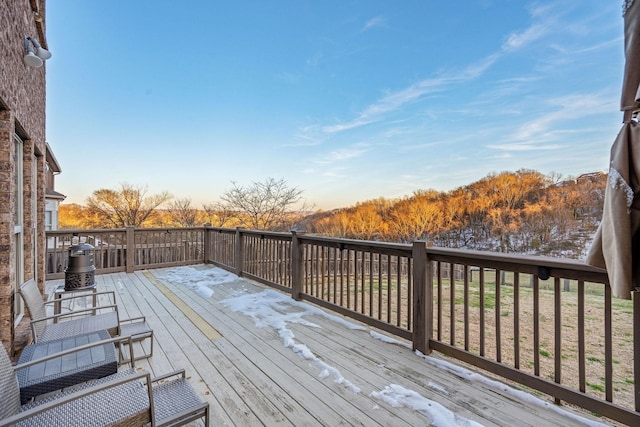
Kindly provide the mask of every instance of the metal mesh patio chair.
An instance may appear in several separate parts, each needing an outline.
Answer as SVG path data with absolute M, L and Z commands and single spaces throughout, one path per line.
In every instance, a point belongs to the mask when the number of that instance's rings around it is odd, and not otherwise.
M 75 298 L 87 298 L 83 296 L 72 296 L 45 303 L 34 279 L 27 281 L 20 287 L 19 292 L 26 305 L 30 315 L 34 342 L 47 341 L 107 329 L 112 336 L 119 335 L 119 319 L 118 310 L 115 300 L 115 295 L 113 291 L 98 292 L 94 295 L 111 295 L 111 304 L 100 306 L 93 306 L 60 314 L 47 315 L 47 305 L 71 300 Z
M 147 372 L 136 373 L 132 370 L 94 381 L 88 386 L 53 394 L 42 400 L 36 400 L 25 405 L 20 405 L 20 395 L 17 378 L 5 349 L 0 352 L 0 398 L 3 403 L 0 407 L 0 427 L 9 426 L 44 426 L 48 427 L 73 425 L 94 426 L 120 425 L 125 426 L 140 426 L 150 422 L 155 426 L 150 376 Z M 141 380 L 146 380 L 146 387 Z
M 155 419 L 158 426 L 179 426 L 204 417 L 205 426 L 209 426 L 210 417 L 209 410 L 209 404 L 201 402 L 186 378 L 184 370 L 180 370 L 152 379 L 153 387 L 152 386 Z M 177 378 L 170 380 L 167 379 L 175 376 Z
M 0 351 L 0 397 L 4 404 L 0 406 L 0 427 L 12 425 L 23 426 L 41 426 L 52 427 L 73 425 L 92 426 L 140 426 L 148 423 L 152 426 L 179 426 L 204 417 L 205 425 L 209 425 L 209 404 L 201 401 L 186 379 L 184 370 L 171 373 L 151 380 L 148 372 L 137 372 L 131 369 L 106 377 L 75 386 L 24 405 L 20 405 L 17 379 L 6 351 Z
M 135 361 L 152 357 L 153 353 L 153 331 L 146 322 L 146 316 L 121 320 L 119 324 L 120 330 L 120 335 L 123 337 L 131 337 L 131 340 L 125 339 L 121 341 L 119 350 L 120 358 L 120 363 L 125 363 L 132 362 L 125 356 L 127 344 L 129 345 L 130 341 L 140 343 L 140 348 L 142 355 L 135 358 Z M 142 344 L 149 339 L 149 343 L 146 347 Z
M 60 305 L 65 302 L 79 298 L 88 299 L 85 295 L 58 298 L 54 301 L 44 302 L 39 290 L 34 280 L 29 280 L 20 287 L 19 292 L 26 305 L 30 315 L 34 342 L 49 341 L 101 330 L 107 330 L 111 336 L 132 337 L 134 342 L 142 342 L 149 340 L 148 350 L 143 350 L 142 355 L 135 360 L 151 357 L 153 353 L 153 331 L 146 322 L 145 316 L 129 319 L 120 319 L 114 291 L 95 292 L 91 294 L 95 305 L 88 307 L 59 314 L 47 315 L 47 305 Z M 99 295 L 108 295 L 110 304 L 106 305 L 97 305 L 96 300 Z M 128 359 L 122 359 L 121 363 L 128 362 Z M 126 338 L 121 344 L 126 346 Z
M 115 348 L 121 341 L 121 337 L 111 338 L 105 330 L 100 332 L 86 334 L 55 341 L 43 342 L 26 346 L 22 352 L 17 365 L 13 367 L 17 377 L 21 396 L 21 403 L 25 404 L 30 400 L 41 395 L 95 379 L 109 376 L 117 372 L 118 364 Z M 131 360 L 135 358 L 131 347 Z M 135 367 L 132 361 L 131 368 Z

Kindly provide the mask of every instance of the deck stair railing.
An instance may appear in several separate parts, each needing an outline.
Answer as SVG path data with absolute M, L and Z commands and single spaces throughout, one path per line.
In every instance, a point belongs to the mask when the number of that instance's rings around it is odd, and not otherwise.
M 416 351 L 426 354 L 436 351 L 553 397 L 557 403 L 568 402 L 627 425 L 640 425 L 640 294 L 634 291 L 632 302 L 611 297 L 606 272 L 573 260 L 429 247 L 423 242 L 400 244 L 332 238 L 295 232 L 287 233 L 207 227 L 158 229 L 128 229 L 47 231 L 47 279 L 63 278 L 68 245 L 85 241 L 95 247 L 96 274 L 203 263 L 211 263 L 242 276 L 290 293 L 294 299 L 306 300 L 351 317 L 411 342 Z

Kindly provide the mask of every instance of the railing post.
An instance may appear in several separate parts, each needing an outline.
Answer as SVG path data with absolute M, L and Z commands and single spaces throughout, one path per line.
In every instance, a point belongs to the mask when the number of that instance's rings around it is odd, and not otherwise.
M 235 245 L 235 255 L 234 253 L 236 274 L 237 275 L 242 278 L 243 272 L 244 248 L 243 234 L 241 233 L 242 228 L 238 227 L 236 228 Z
M 429 340 L 431 339 L 433 331 L 433 290 L 432 279 L 433 275 L 431 263 L 428 258 L 425 241 L 415 241 L 412 248 L 413 268 L 413 349 L 417 350 L 426 355 L 431 353 L 429 346 Z
M 292 230 L 292 239 L 291 256 L 292 268 L 291 277 L 292 281 L 291 290 L 292 298 L 296 300 L 301 300 L 301 296 L 304 278 L 303 277 L 303 247 L 298 236 L 305 233 L 301 231 Z
M 634 396 L 635 410 L 640 412 L 640 322 L 640 288 L 635 288 L 632 293 L 633 307 L 633 332 L 634 362 Z
M 203 262 L 206 264 L 210 262 L 211 252 L 211 232 L 208 226 L 205 226 L 203 229 L 204 237 L 203 235 L 204 253 L 204 258 Z
M 126 272 L 130 273 L 134 272 L 135 256 L 135 226 L 126 226 Z

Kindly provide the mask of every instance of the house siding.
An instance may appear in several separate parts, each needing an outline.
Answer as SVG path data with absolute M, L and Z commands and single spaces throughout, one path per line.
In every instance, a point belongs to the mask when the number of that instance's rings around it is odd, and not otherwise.
M 48 48 L 45 36 L 45 0 L 5 0 L 0 3 L 0 339 L 10 354 L 14 352 L 15 338 L 14 286 L 16 282 L 16 251 L 14 236 L 17 188 L 14 179 L 16 167 L 14 134 L 19 135 L 23 142 L 23 251 L 24 281 L 36 278 L 40 288 L 44 289 L 44 273 L 45 233 L 44 226 L 46 133 L 45 128 L 45 116 L 46 90 L 45 81 L 46 65 L 40 68 L 26 67 L 22 61 L 25 53 L 23 39 L 25 35 L 36 37 L 43 47 Z M 37 212 L 33 213 L 35 197 Z M 35 260 L 36 253 L 40 258 Z M 34 183 L 34 168 L 36 177 Z

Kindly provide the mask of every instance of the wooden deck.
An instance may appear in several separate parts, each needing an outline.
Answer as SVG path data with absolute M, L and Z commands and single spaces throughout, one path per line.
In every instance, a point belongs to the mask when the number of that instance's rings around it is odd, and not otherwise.
M 385 342 L 369 327 L 326 311 L 330 316 L 310 313 L 289 298 L 290 303 L 277 309 L 292 316 L 305 312 L 303 319 L 318 326 L 295 323 L 257 327 L 252 318 L 240 311 L 233 311 L 224 300 L 250 293 L 258 294 L 268 289 L 256 283 L 241 279 L 209 287 L 214 293 L 210 296 L 162 277 L 170 269 L 96 275 L 99 290 L 116 290 L 121 317 L 145 316 L 155 335 L 154 356 L 147 361 L 138 362 L 137 366 L 158 375 L 184 367 L 193 386 L 211 405 L 212 425 L 255 426 L 327 426 L 350 425 L 375 426 L 430 426 L 428 413 L 444 417 L 453 414 L 486 426 L 568 426 L 593 425 L 599 421 L 582 412 L 579 419 L 572 414 L 580 413 L 564 407 L 557 412 L 548 397 L 542 395 L 539 406 L 509 391 L 507 387 L 481 380 L 462 367 L 456 372 L 443 368 L 442 357 L 424 358 L 416 354 L 404 343 Z M 389 394 L 392 384 L 416 392 L 412 405 L 396 407 L 378 397 L 385 389 L 391 397 L 398 397 L 397 391 Z M 209 265 L 171 268 L 177 270 L 188 268 L 224 272 Z M 60 279 L 46 282 L 48 291 L 64 282 Z M 293 340 L 285 346 L 288 330 L 294 334 Z M 360 328 L 350 330 L 340 318 Z M 451 422 L 440 422 L 435 425 L 452 425 Z M 459 425 L 473 425 L 460 420 Z M 302 350 L 310 350 L 304 358 Z M 448 410 L 438 410 L 440 404 Z M 307 304 L 313 310 L 322 310 Z

